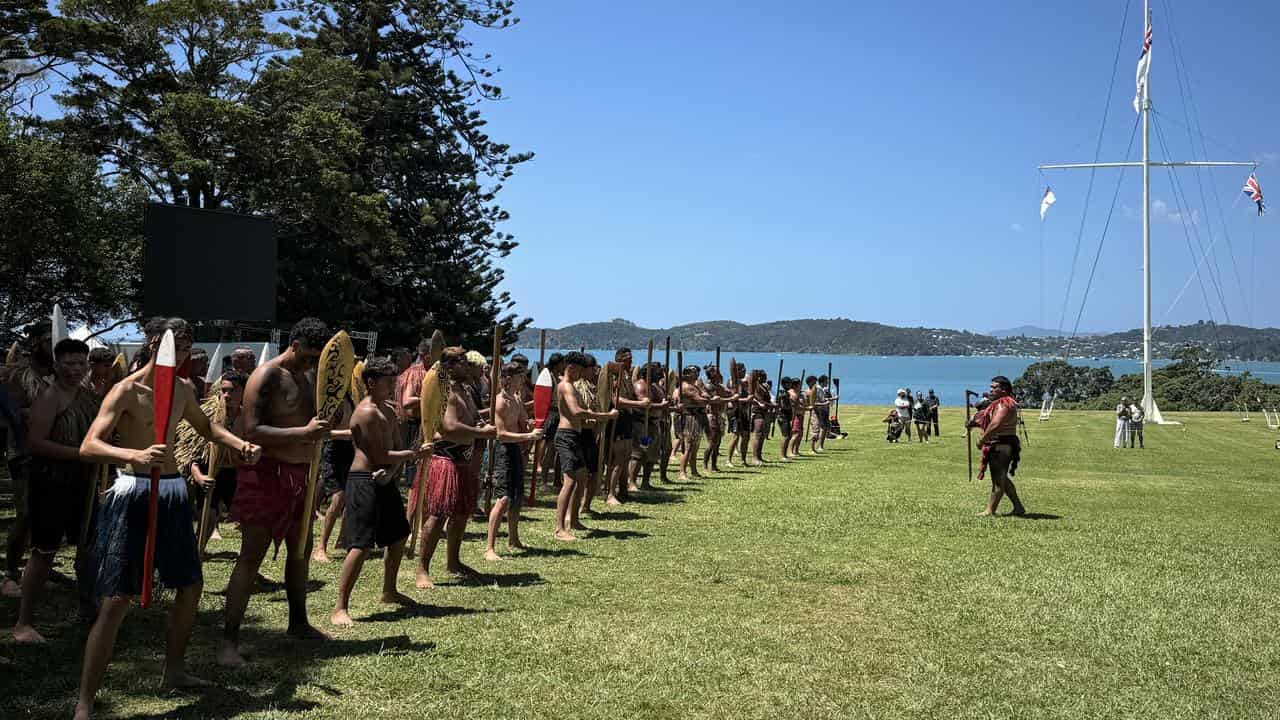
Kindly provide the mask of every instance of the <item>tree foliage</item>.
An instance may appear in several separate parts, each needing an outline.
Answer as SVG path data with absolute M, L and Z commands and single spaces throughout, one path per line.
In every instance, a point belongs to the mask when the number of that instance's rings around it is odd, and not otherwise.
M 0 236 L 4 240 L 0 261 L 0 334 L 7 334 L 17 327 L 48 316 L 53 303 L 59 303 L 69 320 L 96 322 L 130 313 L 138 306 L 141 283 L 142 252 L 141 225 L 137 209 L 145 196 L 140 188 L 126 180 L 109 183 L 99 176 L 96 160 L 41 134 L 21 131 L 11 123 L 0 118 Z
M 38 0 L 18 0 L 25 13 L 0 25 L 2 57 L 49 57 L 51 63 L 68 63 L 65 84 L 57 95 L 63 115 L 45 123 L 45 135 L 90 161 L 105 178 L 122 178 L 121 186 L 140 185 L 151 200 L 272 216 L 280 230 L 277 316 L 283 321 L 314 314 L 351 329 L 378 329 L 383 343 L 411 343 L 434 328 L 442 329 L 450 341 L 486 346 L 492 324 L 500 320 L 510 328 L 509 344 L 529 323 L 513 314 L 514 301 L 499 288 L 503 273 L 493 263 L 516 248 L 515 239 L 498 228 L 508 217 L 496 197 L 516 166 L 531 157 L 487 136 L 481 105 L 501 97 L 488 56 L 475 53 L 468 33 L 514 25 L 511 0 L 393 0 L 376 4 L 324 0 L 64 0 L 55 16 Z M 0 90 L 13 74 L 0 74 Z

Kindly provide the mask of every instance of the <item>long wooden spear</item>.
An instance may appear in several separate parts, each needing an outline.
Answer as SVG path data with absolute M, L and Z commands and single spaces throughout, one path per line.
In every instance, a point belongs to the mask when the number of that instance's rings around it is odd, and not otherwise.
M 500 324 L 494 326 L 491 372 L 490 373 L 489 422 L 496 427 L 496 404 L 498 395 L 500 391 L 500 372 L 502 360 L 502 329 Z M 499 447 L 496 436 L 488 441 L 489 460 L 486 476 L 484 504 L 484 511 L 487 516 L 491 509 L 494 480 L 494 465 Z
M 971 396 L 978 397 L 978 393 L 965 389 L 966 415 L 966 421 L 965 425 L 966 435 L 966 443 L 968 459 L 968 477 L 969 481 L 973 481 L 973 459 L 970 422 L 971 407 Z
M 784 359 L 780 357 L 776 383 L 777 391 L 781 391 L 782 382 L 782 376 L 784 365 Z M 766 420 L 769 424 L 768 435 L 770 439 L 772 439 L 776 422 L 768 422 L 768 413 L 766 413 Z M 770 398 L 770 402 L 772 403 L 774 398 Z

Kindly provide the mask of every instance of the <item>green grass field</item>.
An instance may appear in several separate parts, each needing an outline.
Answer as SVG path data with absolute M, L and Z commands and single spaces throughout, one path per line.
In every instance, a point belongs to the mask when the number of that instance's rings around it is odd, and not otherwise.
M 424 603 L 417 611 L 376 605 L 381 560 L 368 564 L 352 604 L 356 627 L 319 646 L 286 640 L 284 590 L 272 586 L 252 599 L 244 633 L 254 655 L 249 669 L 225 672 L 212 663 L 234 540 L 214 545 L 189 664 L 220 687 L 203 693 L 171 694 L 156 690 L 164 608 L 134 612 L 126 622 L 98 709 L 106 717 L 382 718 L 390 717 L 543 718 L 1163 718 L 1274 717 L 1280 705 L 1280 545 L 1275 433 L 1234 416 L 1179 414 L 1184 426 L 1148 427 L 1146 451 L 1113 450 L 1109 413 L 1061 412 L 1048 423 L 1033 423 L 1017 484 L 1034 519 L 977 518 L 987 485 L 967 481 L 959 412 L 943 414 L 944 437 L 928 445 L 884 443 L 880 408 L 845 408 L 841 417 L 850 438 L 830 443 L 826 456 L 667 486 L 618 511 L 585 521 L 595 530 L 575 545 L 554 543 L 546 498 L 524 514 L 523 539 L 535 549 L 493 565 L 482 561 L 481 525 L 473 523 L 463 559 L 490 574 L 484 584 L 410 592 Z M 0 640 L 0 717 L 69 717 L 86 628 L 74 623 L 70 591 L 38 615 L 50 644 L 35 649 Z M 311 616 L 327 624 L 339 565 L 312 566 Z M 13 623 L 17 601 L 3 600 L 4 623 Z M 282 577 L 282 560 L 263 569 L 270 578 Z

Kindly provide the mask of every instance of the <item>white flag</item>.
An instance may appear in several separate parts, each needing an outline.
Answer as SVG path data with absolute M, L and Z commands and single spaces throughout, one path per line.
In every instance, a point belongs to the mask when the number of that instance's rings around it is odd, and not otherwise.
M 1041 219 L 1043 221 L 1049 207 L 1056 202 L 1056 197 L 1050 188 L 1047 186 L 1041 203 L 1040 210 Z
M 1140 114 L 1144 102 L 1147 98 L 1148 90 L 1148 78 L 1151 54 L 1152 32 L 1151 19 L 1149 13 L 1146 22 L 1142 52 L 1136 68 L 1136 92 L 1133 102 L 1135 112 Z

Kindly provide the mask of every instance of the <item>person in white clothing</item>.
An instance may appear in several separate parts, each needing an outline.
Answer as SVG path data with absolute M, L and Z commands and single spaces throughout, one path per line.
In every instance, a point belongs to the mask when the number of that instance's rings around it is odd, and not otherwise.
M 912 402 L 905 389 L 899 389 L 894 404 L 907 437 L 907 441 L 911 442 L 910 428 L 912 413 Z
M 1128 397 L 1123 397 L 1116 409 L 1116 425 L 1114 443 L 1115 448 L 1127 447 L 1129 443 L 1129 433 L 1130 413 Z
M 1129 420 L 1128 444 L 1130 449 L 1137 447 L 1145 450 L 1143 432 L 1143 426 L 1145 418 L 1145 413 L 1140 404 L 1134 403 L 1129 406 L 1130 419 Z

